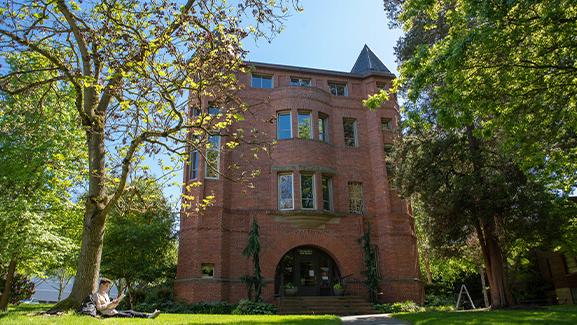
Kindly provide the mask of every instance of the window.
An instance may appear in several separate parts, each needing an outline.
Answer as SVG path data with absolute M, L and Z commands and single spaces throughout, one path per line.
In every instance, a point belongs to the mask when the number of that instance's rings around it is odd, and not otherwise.
M 328 116 L 325 115 L 321 113 L 319 113 L 318 118 L 318 123 L 319 141 L 325 142 L 329 143 L 328 136 Z
M 343 120 L 344 136 L 345 145 L 351 147 L 357 147 L 358 145 L 357 134 L 357 124 L 356 119 L 348 118 L 344 118 Z
M 202 278 L 213 278 L 214 276 L 214 264 L 212 263 L 202 263 L 201 266 L 201 272 Z
M 254 74 L 252 74 L 251 85 L 252 88 L 269 88 L 267 89 L 273 88 L 273 85 L 272 76 L 268 75 Z
M 293 192 L 293 174 L 280 174 L 278 180 L 278 185 L 279 207 L 280 210 L 292 210 L 294 207 Z
M 358 182 L 348 182 L 349 198 L 349 210 L 351 214 L 363 214 L 364 204 L 363 200 L 363 196 L 362 183 Z
M 323 206 L 323 210 L 328 211 L 332 211 L 332 178 L 328 176 L 322 176 L 322 184 Z
M 212 179 L 219 179 L 220 159 L 220 135 L 211 135 L 209 137 L 206 152 L 206 159 L 205 178 Z
M 198 150 L 197 149 L 191 148 L 191 150 L 189 154 L 189 167 L 188 165 L 189 171 L 189 180 L 194 180 L 198 178 L 199 155 Z
M 209 115 L 213 116 L 213 117 L 220 113 L 220 108 L 211 106 L 209 106 L 208 111 Z
M 291 116 L 291 112 L 282 112 L 277 114 L 277 139 L 288 139 L 292 138 Z
M 387 90 L 387 88 L 388 88 L 386 83 L 379 82 L 377 82 L 376 87 L 377 85 L 377 89 L 380 91 L 381 90 Z
M 315 188 L 314 175 L 310 174 L 306 175 L 301 174 L 300 178 L 301 190 L 301 199 L 302 197 L 301 203 L 302 209 L 315 209 Z
M 384 147 L 384 151 L 387 174 L 390 175 L 392 175 L 394 171 L 393 165 L 391 159 L 391 155 L 394 149 L 392 144 L 385 144 Z
M 329 82 L 329 89 L 331 94 L 337 96 L 348 96 L 348 91 L 346 83 L 339 83 Z
M 577 258 L 571 256 L 565 255 L 563 255 L 567 274 L 573 273 L 577 273 Z
M 301 138 L 308 139 L 312 139 L 312 124 L 311 113 L 309 112 L 298 112 L 298 137 Z
M 290 84 L 291 86 L 310 87 L 311 85 L 311 80 L 302 78 L 291 77 Z
M 192 110 L 192 116 L 195 117 L 199 117 L 201 114 L 201 109 L 198 107 L 193 107 Z
M 381 130 L 384 131 L 388 131 L 392 130 L 393 126 L 392 123 L 392 119 L 388 118 L 382 118 L 381 121 Z

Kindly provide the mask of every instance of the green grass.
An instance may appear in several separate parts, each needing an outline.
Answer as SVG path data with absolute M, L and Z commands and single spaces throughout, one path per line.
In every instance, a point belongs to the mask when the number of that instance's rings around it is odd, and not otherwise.
M 36 315 L 40 312 L 48 309 L 51 305 L 20 305 L 15 307 L 11 307 L 7 313 L 0 313 L 0 324 L 8 324 L 12 325 L 29 324 L 39 325 L 54 324 L 102 324 L 106 325 L 117 324 L 188 324 L 192 325 L 197 324 L 239 324 L 243 325 L 258 324 L 323 325 L 337 325 L 342 323 L 337 316 L 326 315 L 322 316 L 292 316 L 276 315 L 272 316 L 264 315 L 208 315 L 186 314 L 162 314 L 154 320 L 143 319 L 95 318 L 88 316 L 80 316 L 73 313 L 69 313 L 59 316 L 50 316 Z
M 515 325 L 526 324 L 577 324 L 577 305 L 565 305 L 523 310 L 506 310 L 484 311 L 435 312 L 407 313 L 394 314 L 393 317 L 411 322 L 414 325 L 430 325 L 441 324 L 445 325 L 456 324 L 476 324 L 507 325 L 511 324 Z

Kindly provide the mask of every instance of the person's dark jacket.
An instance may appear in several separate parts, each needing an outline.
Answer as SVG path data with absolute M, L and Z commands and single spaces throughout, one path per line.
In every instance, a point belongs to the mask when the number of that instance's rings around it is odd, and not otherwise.
M 90 294 L 84 300 L 82 304 L 78 310 L 78 313 L 83 315 L 87 315 L 91 316 L 96 317 L 97 315 L 96 303 L 94 299 L 94 295 Z

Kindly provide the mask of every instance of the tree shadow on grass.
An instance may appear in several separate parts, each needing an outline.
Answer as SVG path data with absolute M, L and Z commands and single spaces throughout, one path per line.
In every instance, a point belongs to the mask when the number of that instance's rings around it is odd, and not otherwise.
M 493 324 L 497 325 L 514 324 L 518 325 L 523 324 L 577 324 L 577 307 L 554 307 L 552 308 L 533 310 L 507 310 L 456 312 L 429 312 L 410 314 L 402 314 L 395 316 L 400 319 L 411 321 L 414 325 L 457 324 Z

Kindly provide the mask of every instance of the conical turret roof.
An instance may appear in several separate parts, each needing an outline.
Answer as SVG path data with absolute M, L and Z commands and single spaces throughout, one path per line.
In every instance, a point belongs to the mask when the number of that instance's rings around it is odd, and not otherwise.
M 372 73 L 373 72 L 382 72 L 390 74 L 392 73 L 388 69 L 376 55 L 371 51 L 369 47 L 365 44 L 354 65 L 351 71 L 351 73 L 363 75 Z

